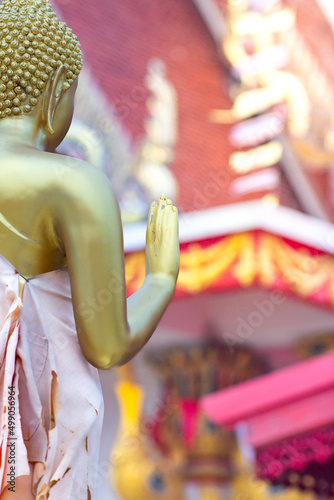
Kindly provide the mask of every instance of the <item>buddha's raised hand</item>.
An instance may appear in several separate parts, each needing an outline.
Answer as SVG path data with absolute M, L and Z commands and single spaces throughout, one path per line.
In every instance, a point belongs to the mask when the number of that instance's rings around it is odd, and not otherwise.
M 178 210 L 166 196 L 162 195 L 158 203 L 154 201 L 151 205 L 148 219 L 146 241 L 146 269 L 147 275 L 156 274 L 166 275 L 171 278 L 176 282 L 179 270 L 180 256 L 178 232 Z

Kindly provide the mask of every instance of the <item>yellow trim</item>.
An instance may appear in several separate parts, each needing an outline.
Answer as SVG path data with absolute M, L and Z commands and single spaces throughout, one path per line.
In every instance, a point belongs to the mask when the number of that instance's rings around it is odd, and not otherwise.
M 229 236 L 206 247 L 196 243 L 191 244 L 181 252 L 181 258 L 180 273 L 178 281 L 178 289 L 188 294 L 196 294 L 209 289 L 229 273 L 235 277 L 241 287 L 248 287 L 258 282 L 265 288 L 275 287 L 275 283 L 279 280 L 300 297 L 309 298 L 321 290 L 325 290 L 330 304 L 334 305 L 334 256 L 328 254 L 314 255 L 306 248 L 297 249 L 292 247 L 280 237 L 266 233 L 254 233 L 250 232 Z M 141 286 L 145 275 L 145 255 L 143 251 L 126 256 L 126 271 L 127 281 L 132 291 Z

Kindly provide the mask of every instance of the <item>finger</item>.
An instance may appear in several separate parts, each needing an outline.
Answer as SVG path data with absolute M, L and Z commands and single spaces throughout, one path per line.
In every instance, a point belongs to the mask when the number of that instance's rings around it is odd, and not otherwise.
M 171 209 L 168 221 L 169 230 L 172 237 L 178 237 L 179 230 L 179 226 L 178 209 L 174 206 L 172 206 Z
M 167 200 L 167 204 L 165 210 L 164 208 L 165 213 L 163 227 L 163 232 L 162 237 L 165 244 L 168 244 L 176 238 L 178 234 L 178 215 L 176 207 L 173 206 L 171 200 Z
M 172 213 L 172 205 L 166 203 L 165 207 L 163 210 L 164 213 L 163 218 L 160 236 L 160 241 L 164 243 L 164 244 L 168 244 L 169 241 L 171 236 L 170 229 L 170 217 Z
M 167 199 L 165 195 L 161 195 L 158 205 L 157 209 L 156 220 L 156 238 L 160 241 L 162 236 L 163 224 L 165 215 L 165 211 L 167 204 Z
M 149 212 L 147 226 L 147 243 L 151 243 L 154 242 L 155 238 L 156 230 L 156 216 L 157 206 L 158 206 L 157 202 L 152 202 Z

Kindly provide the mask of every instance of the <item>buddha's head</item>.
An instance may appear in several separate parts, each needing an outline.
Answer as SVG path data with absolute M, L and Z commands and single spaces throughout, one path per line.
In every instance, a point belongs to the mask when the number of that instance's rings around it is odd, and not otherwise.
M 46 135 L 50 136 L 50 142 L 57 146 L 66 134 L 72 118 L 74 97 L 78 76 L 82 67 L 82 55 L 77 37 L 73 33 L 64 23 L 59 21 L 48 0 L 4 0 L 0 7 L 0 122 L 7 118 L 18 118 L 23 119 L 25 115 L 35 115 L 40 117 L 40 123 Z

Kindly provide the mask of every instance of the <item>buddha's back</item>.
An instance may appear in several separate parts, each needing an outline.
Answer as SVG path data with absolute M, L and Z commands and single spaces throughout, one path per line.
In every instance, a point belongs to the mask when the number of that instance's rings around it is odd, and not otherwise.
M 25 277 L 31 277 L 61 268 L 66 265 L 65 251 L 61 242 L 55 231 L 53 221 L 57 216 L 57 208 L 61 203 L 62 193 L 66 193 L 66 172 L 79 162 L 64 156 L 47 153 L 22 146 L 14 150 L 13 147 L 7 149 L 1 148 L 0 169 L 0 253 Z
M 19 393 L 28 400 L 21 405 L 23 426 L 32 423 L 27 407 L 36 411 L 36 387 L 41 400 L 40 412 L 36 421 L 49 430 L 45 444 L 33 440 L 18 449 L 18 460 L 25 464 L 24 470 L 18 470 L 15 477 L 16 493 L 14 497 L 6 481 L 6 470 L 0 470 L 0 500 L 45 498 L 50 494 L 50 500 L 78 500 L 79 494 L 72 479 L 76 477 L 85 497 L 94 498 L 93 486 L 96 481 L 97 452 L 101 427 L 101 397 L 96 368 L 108 369 L 131 360 L 150 339 L 174 294 L 179 267 L 178 218 L 176 207 L 164 196 L 150 206 L 147 229 L 146 274 L 144 285 L 127 301 L 122 227 L 118 201 L 108 179 L 101 171 L 82 161 L 49 153 L 56 150 L 68 132 L 74 111 L 74 98 L 83 61 L 79 42 L 71 29 L 58 19 L 48 0 L 0 0 L 0 58 L 3 62 L 0 68 L 0 252 L 0 302 L 1 345 L 4 351 L 0 379 L 7 377 L 0 391 L 3 403 L 7 400 L 7 387 L 20 384 Z M 70 342 L 58 353 L 55 344 L 63 333 Z M 28 371 L 38 370 L 45 362 L 48 376 L 27 375 Z M 4 406 L 0 410 L 8 433 L 10 420 Z M 3 445 L 0 463 L 6 467 L 8 448 Z M 42 350 L 37 359 L 33 337 Z M 17 273 L 28 279 L 22 292 L 23 281 Z M 53 417 L 44 423 L 48 411 Z M 3 444 L 6 439 L 3 425 Z M 99 396 L 94 404 L 93 395 Z M 69 440 L 66 432 L 73 434 Z M 67 265 L 68 270 L 59 270 Z M 45 463 L 46 446 L 48 455 Z

